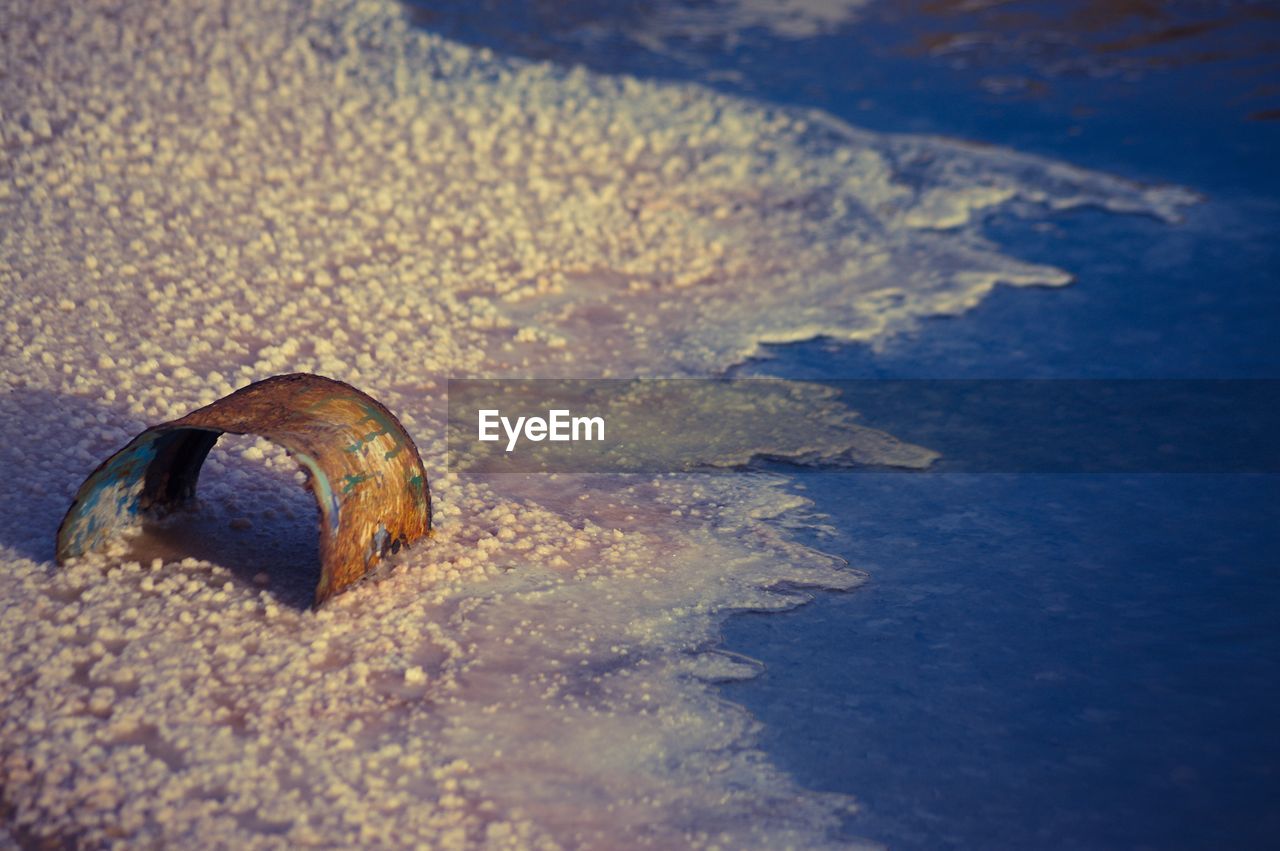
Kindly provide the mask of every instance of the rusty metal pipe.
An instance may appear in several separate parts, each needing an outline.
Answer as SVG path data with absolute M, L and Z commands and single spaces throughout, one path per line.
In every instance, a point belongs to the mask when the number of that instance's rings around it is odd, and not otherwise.
M 320 510 L 321 577 L 314 596 L 316 606 L 363 577 L 389 552 L 411 544 L 431 532 L 431 494 L 417 448 L 396 417 L 375 399 L 345 383 L 313 374 L 295 373 L 258 381 L 181 418 L 148 428 L 100 465 L 80 487 L 57 532 L 57 563 L 100 549 L 117 533 L 139 524 L 145 516 L 158 516 L 193 504 L 199 472 L 210 450 L 222 433 L 258 435 L 283 447 L 301 465 Z

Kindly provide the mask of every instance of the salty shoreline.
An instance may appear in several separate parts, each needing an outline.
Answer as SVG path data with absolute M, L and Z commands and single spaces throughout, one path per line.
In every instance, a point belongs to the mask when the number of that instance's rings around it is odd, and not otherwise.
M 712 647 L 725 612 L 794 606 L 777 584 L 848 587 L 861 577 L 768 521 L 803 507 L 773 476 L 615 480 L 588 484 L 567 480 L 503 490 L 444 470 L 444 378 L 468 375 L 716 375 L 772 343 L 822 335 L 876 341 L 927 316 L 969 310 L 998 284 L 1067 284 L 1064 271 L 1011 258 L 982 236 L 982 218 L 997 208 L 1031 215 L 1082 204 L 1164 216 L 1191 197 L 1004 151 L 857 130 L 683 84 L 658 84 L 500 58 L 410 28 L 399 6 L 374 1 L 301 10 L 281 5 L 9 9 L 0 31 L 31 36 L 5 47 L 4 144 L 13 152 L 0 181 L 0 271 L 5 322 L 1 467 L 14 485 L 1 504 L 5 571 L 0 638 L 16 650 L 4 660 L 3 791 L 19 830 L 93 844 L 201 841 L 254 848 L 325 844 L 529 847 L 834 845 L 849 798 L 804 791 L 757 750 L 750 715 L 719 698 L 708 683 L 751 672 Z M 320 613 L 302 613 L 220 564 L 189 557 L 154 570 L 130 559 L 51 571 L 44 533 L 86 471 L 144 424 L 177 416 L 258 377 L 287 370 L 318 371 L 368 389 L 397 413 L 419 443 L 440 505 L 437 539 Z M 255 535 L 281 523 L 293 463 L 266 444 L 251 444 L 221 458 L 207 501 L 240 500 L 215 518 L 253 517 Z M 288 535 L 306 528 L 305 514 L 283 522 Z M 69 438 L 31 445 L 32 432 Z

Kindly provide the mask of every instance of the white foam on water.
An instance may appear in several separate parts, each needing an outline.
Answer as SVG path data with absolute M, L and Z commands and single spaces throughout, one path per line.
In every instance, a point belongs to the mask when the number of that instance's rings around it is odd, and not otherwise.
M 1009 258 L 979 233 L 985 211 L 1092 205 L 1169 217 L 1188 197 L 1005 151 L 860 131 L 821 115 L 758 105 L 690 85 L 649 83 L 502 59 L 412 29 L 392 2 L 333 2 L 9 4 L 0 11 L 0 383 L 0 565 L 0 782 L 9 829 L 24 839 L 135 847 L 812 847 L 832 844 L 851 799 L 803 790 L 755 749 L 753 719 L 717 696 L 711 682 L 753 674 L 753 664 L 716 651 L 717 623 L 730 610 L 789 608 L 802 600 L 783 586 L 853 587 L 861 575 L 787 538 L 804 507 L 778 476 L 459 478 L 443 469 L 446 376 L 714 375 L 769 343 L 821 335 L 874 342 L 926 315 L 964 311 L 997 284 L 1065 284 L 1065 272 Z M 173 418 L 251 381 L 285 371 L 314 371 L 353 383 L 389 405 L 419 442 L 438 504 L 436 536 L 316 614 L 295 606 L 314 520 L 291 487 L 292 463 L 263 443 L 235 442 L 206 471 L 204 519 L 59 570 L 51 564 L 53 531 L 82 477 L 147 424 Z M 834 426 L 810 456 L 905 451 L 879 434 Z
M 731 44 L 745 38 L 753 30 L 759 30 L 781 39 L 804 39 L 834 32 L 857 21 L 860 12 L 870 0 L 714 0 L 706 4 L 656 3 L 628 23 L 626 35 L 663 52 L 672 51 L 672 41 L 723 41 Z

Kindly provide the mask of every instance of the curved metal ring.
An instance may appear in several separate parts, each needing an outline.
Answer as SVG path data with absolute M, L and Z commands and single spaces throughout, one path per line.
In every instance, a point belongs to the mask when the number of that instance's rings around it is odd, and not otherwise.
M 343 382 L 312 374 L 296 373 L 258 381 L 181 418 L 148 428 L 97 468 L 80 487 L 58 530 L 56 556 L 58 563 L 102 547 L 115 533 L 138 524 L 144 515 L 165 513 L 192 504 L 200 469 L 213 445 L 223 433 L 258 435 L 283 447 L 301 464 L 319 506 L 321 575 L 315 596 L 316 606 L 364 576 L 382 557 L 431 533 L 431 495 L 417 447 L 393 414 L 370 396 Z

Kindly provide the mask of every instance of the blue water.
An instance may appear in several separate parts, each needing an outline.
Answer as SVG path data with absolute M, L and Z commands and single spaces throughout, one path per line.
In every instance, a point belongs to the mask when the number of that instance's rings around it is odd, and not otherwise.
M 802 482 L 839 535 L 813 542 L 871 572 L 871 582 L 854 594 L 826 597 L 787 617 L 740 616 L 724 630 L 729 646 L 766 662 L 764 677 L 726 691 L 762 718 L 765 748 L 807 784 L 857 794 L 865 808 L 846 830 L 901 848 L 1272 848 L 1280 835 L 1280 725 L 1275 721 L 1280 682 L 1280 485 L 1274 476 L 827 476 Z M 1066 79 L 1043 99 L 993 103 L 959 72 L 922 60 L 901 60 L 896 89 L 857 119 L 884 128 L 947 133 L 1018 147 L 1145 180 L 1182 183 L 1207 196 L 1180 227 L 1083 211 L 1056 217 L 1048 226 L 996 218 L 988 232 L 1013 254 L 1062 266 L 1078 276 L 1075 287 L 1054 291 L 1003 290 L 963 318 L 936 321 L 878 351 L 813 343 L 789 348 L 759 370 L 774 374 L 855 377 L 1273 377 L 1280 373 L 1278 269 L 1277 127 L 1248 120 L 1221 95 L 1233 71 L 1220 67 L 1152 75 L 1126 87 Z M 906 419 L 871 422 L 909 440 L 913 425 Z M 1086 122 L 1074 115 L 1081 102 L 1096 110 Z
M 829 595 L 788 616 L 740 616 L 724 630 L 728 645 L 767 663 L 762 678 L 725 690 L 766 722 L 761 738 L 773 757 L 809 785 L 856 794 L 865 807 L 846 829 L 900 847 L 1102 848 L 1267 847 L 1280 829 L 1275 800 L 1280 746 L 1274 723 L 1280 641 L 1275 628 L 1280 586 L 1274 563 L 1280 537 L 1274 517 L 1280 483 L 1267 476 L 915 476 L 831 474 L 802 482 L 840 531 L 816 543 L 869 571 L 870 584 L 848 595 Z
M 1280 725 L 1275 721 L 1280 685 L 1280 485 L 1274 476 L 826 476 L 802 480 L 819 511 L 830 514 L 838 536 L 813 542 L 871 572 L 870 585 L 779 618 L 743 616 L 726 626 L 726 643 L 767 663 L 763 678 L 726 690 L 764 720 L 764 746 L 808 785 L 855 793 L 865 805 L 847 831 L 901 847 L 1172 848 L 1273 847 L 1280 834 Z M 963 318 L 936 321 L 878 351 L 816 343 L 790 347 L 758 370 L 773 374 L 855 377 L 1273 377 L 1280 373 L 1278 263 L 1277 127 L 1247 120 L 1221 96 L 1226 67 L 1153 75 L 1125 87 L 1068 79 L 1043 99 L 992 104 L 963 74 L 923 60 L 900 61 L 897 89 L 859 117 L 863 124 L 966 136 L 1050 155 L 1144 180 L 1182 183 L 1207 196 L 1179 227 L 1082 211 L 1056 217 L 1048 226 L 996 218 L 988 232 L 1013 254 L 1068 268 L 1078 284 L 1058 291 L 1003 290 Z M 909 440 L 913 424 L 903 419 L 871 422 Z M 1097 110 L 1086 122 L 1073 114 L 1081 102 Z
M 762 746 L 806 786 L 855 794 L 864 806 L 845 831 L 899 848 L 1264 848 L 1280 840 L 1280 526 L 1280 480 L 1266 475 L 812 475 L 796 481 L 836 530 L 811 542 L 870 572 L 870 583 L 847 595 L 825 595 L 793 613 L 737 616 L 723 630 L 727 647 L 765 661 L 762 677 L 723 689 L 763 720 Z M 821 341 L 779 348 L 743 373 L 822 378 L 901 377 L 1280 377 L 1280 191 L 1280 122 L 1248 118 L 1274 109 L 1277 62 L 1241 36 L 1275 39 L 1275 20 L 1260 16 L 1136 58 L 1181 57 L 1128 75 L 1046 74 L 1033 54 L 997 55 L 959 69 L 945 58 L 904 49 L 926 32 L 976 21 L 876 13 L 841 33 L 795 42 L 756 32 L 736 43 L 687 45 L 695 60 L 651 53 L 625 37 L 633 6 L 581 3 L 544 17 L 480 18 L 447 4 L 426 24 L 503 51 L 641 75 L 701 79 L 753 97 L 821 107 L 856 124 L 887 131 L 939 133 L 1003 145 L 1142 180 L 1183 184 L 1206 196 L 1179 226 L 1080 209 L 1037 223 L 993 217 L 988 233 L 1014 256 L 1067 268 L 1078 281 L 1064 290 L 1001 290 L 964 317 L 932 321 L 876 350 Z M 983 81 L 1004 75 L 1040 81 L 1035 90 L 993 95 Z M 578 19 L 613 21 L 613 35 L 586 42 L 571 37 Z M 911 441 L 909 415 L 869 423 Z M 1216 5 L 1225 19 L 1261 4 Z M 1083 4 L 1031 4 L 1079 11 Z

